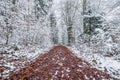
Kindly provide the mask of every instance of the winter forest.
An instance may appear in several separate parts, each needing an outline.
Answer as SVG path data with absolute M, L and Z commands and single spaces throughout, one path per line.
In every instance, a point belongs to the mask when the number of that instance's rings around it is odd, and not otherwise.
M 0 80 L 120 80 L 120 0 L 0 0 Z

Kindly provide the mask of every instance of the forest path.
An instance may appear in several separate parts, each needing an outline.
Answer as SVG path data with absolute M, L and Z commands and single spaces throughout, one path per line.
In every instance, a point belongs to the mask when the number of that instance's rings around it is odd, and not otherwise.
M 56 46 L 52 48 L 48 53 L 40 55 L 35 61 L 36 62 L 33 62 L 26 67 L 21 69 L 21 70 L 14 73 L 10 74 L 10 79 L 8 80 L 95 80 L 110 79 L 111 77 L 107 74 L 106 73 L 90 67 L 90 64 L 85 61 L 84 61 L 76 56 L 67 48 L 63 46 Z M 118 79 L 114 79 L 112 80 L 116 80 Z

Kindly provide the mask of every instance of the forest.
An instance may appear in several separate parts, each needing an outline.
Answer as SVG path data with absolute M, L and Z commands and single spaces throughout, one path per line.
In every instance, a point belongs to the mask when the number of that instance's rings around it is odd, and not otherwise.
M 120 0 L 0 0 L 0 80 L 120 80 Z

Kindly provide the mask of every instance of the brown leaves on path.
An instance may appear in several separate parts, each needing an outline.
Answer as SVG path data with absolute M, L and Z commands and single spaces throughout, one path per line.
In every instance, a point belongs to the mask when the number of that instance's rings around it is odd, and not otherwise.
M 36 62 L 33 62 L 26 67 L 14 73 L 10 74 L 10 76 L 9 80 L 95 80 L 110 79 L 111 77 L 107 74 L 106 73 L 90 67 L 90 64 L 85 61 L 84 61 L 76 56 L 69 50 L 66 47 L 62 46 L 56 46 L 52 48 L 48 53 L 40 55 L 35 61 Z

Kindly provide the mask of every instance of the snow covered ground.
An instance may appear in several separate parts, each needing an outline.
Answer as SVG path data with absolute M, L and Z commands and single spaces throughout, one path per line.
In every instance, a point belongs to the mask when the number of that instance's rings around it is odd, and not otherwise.
M 21 68 L 28 64 L 29 62 L 34 61 L 34 59 L 40 55 L 40 54 L 45 53 L 50 49 L 48 48 L 42 48 L 38 46 L 28 46 L 30 47 L 22 46 L 18 46 L 18 49 L 20 50 L 14 50 L 14 48 L 10 46 L 4 46 L 0 47 L 0 72 L 1 70 L 0 74 L 1 72 L 0 76 L 0 80 L 2 75 L 2 79 L 4 80 L 4 78 L 9 76 L 10 73 L 20 69 Z
M 14 49 L 9 46 L 5 46 L 0 48 L 0 69 L 3 70 L 1 74 L 0 75 L 0 76 L 5 77 L 9 76 L 9 72 L 12 72 L 18 70 L 28 64 L 29 62 L 34 61 L 34 59 L 40 55 L 40 54 L 45 53 L 50 50 L 51 47 L 46 48 L 42 48 L 38 46 L 28 46 L 30 47 L 22 46 L 18 46 L 18 50 L 15 51 Z M 89 62 L 91 65 L 93 67 L 106 72 L 112 76 L 116 78 L 120 79 L 120 55 L 111 57 L 106 57 L 100 54 L 96 53 L 92 53 L 89 49 L 90 48 L 87 48 L 83 50 L 78 50 L 74 47 L 67 47 L 74 53 L 79 57 Z
M 74 47 L 69 47 L 69 49 L 79 57 L 85 60 L 91 64 L 91 66 L 98 69 L 106 72 L 112 76 L 113 77 L 120 79 L 120 58 L 119 60 L 120 56 L 120 55 L 110 57 L 106 57 L 101 54 L 97 53 L 92 53 L 92 51 L 87 49 L 90 49 L 88 48 L 84 49 L 84 51 L 82 50 L 78 50 Z

